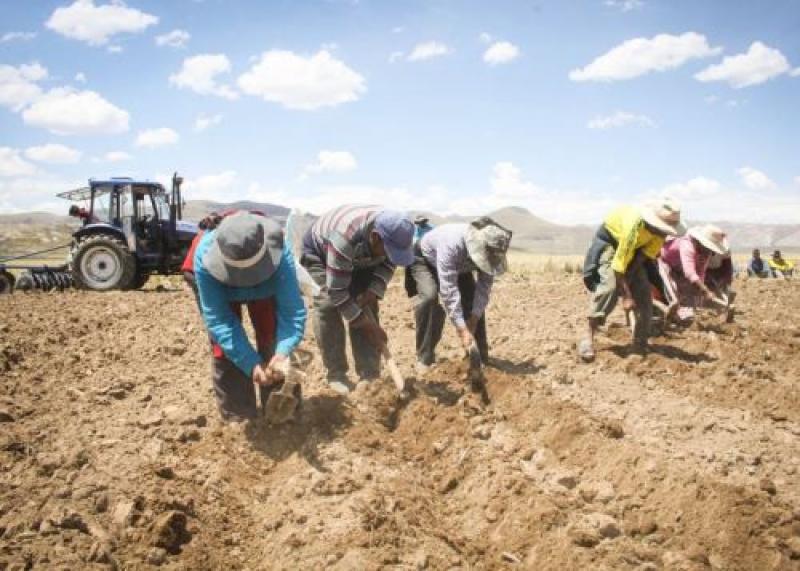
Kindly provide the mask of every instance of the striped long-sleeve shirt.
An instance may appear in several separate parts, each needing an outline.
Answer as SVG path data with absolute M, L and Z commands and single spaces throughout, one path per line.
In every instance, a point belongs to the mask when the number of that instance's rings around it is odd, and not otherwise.
M 461 297 L 458 286 L 458 278 L 460 274 L 476 271 L 477 268 L 469 256 L 465 239 L 468 224 L 445 224 L 437 227 L 424 235 L 420 242 L 420 249 L 425 260 L 436 269 L 439 281 L 439 292 L 448 315 L 456 326 L 460 328 L 465 327 L 466 323 L 461 304 Z M 488 304 L 494 277 L 479 270 L 474 297 L 472 314 L 478 317 L 482 316 Z
M 326 264 L 326 288 L 331 301 L 339 310 L 345 320 L 351 321 L 361 316 L 361 309 L 350 293 L 353 270 L 374 267 L 373 276 L 369 289 L 379 298 L 383 298 L 387 286 L 394 273 L 395 266 L 384 256 L 374 256 L 369 247 L 369 236 L 374 226 L 375 219 L 381 210 L 378 206 L 346 205 L 323 214 L 308 231 L 304 240 L 304 251 L 319 258 Z

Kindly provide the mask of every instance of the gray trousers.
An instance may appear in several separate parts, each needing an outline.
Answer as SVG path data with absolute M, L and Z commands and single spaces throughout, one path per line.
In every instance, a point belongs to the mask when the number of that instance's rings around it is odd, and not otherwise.
M 422 257 L 418 256 L 413 265 L 406 270 L 414 281 L 416 293 L 415 302 L 416 344 L 417 361 L 429 366 L 435 362 L 435 349 L 442 337 L 446 314 L 439 300 L 439 289 L 438 276 L 435 269 L 428 264 Z M 475 289 L 475 279 L 472 273 L 466 273 L 459 276 L 458 288 L 461 296 L 462 310 L 465 316 L 471 315 Z M 481 316 L 474 335 L 484 363 L 488 360 L 488 342 L 486 328 L 485 316 Z
M 313 299 L 312 312 L 314 333 L 327 373 L 328 379 L 332 381 L 344 378 L 349 370 L 346 353 L 346 337 L 344 320 L 336 306 L 332 302 L 326 290 L 326 267 L 319 258 L 304 253 L 301 263 L 308 271 L 314 281 L 322 287 L 322 293 Z M 380 377 L 380 354 L 378 349 L 370 343 L 363 332 L 348 325 L 349 337 L 357 375 L 363 379 L 374 379 Z M 374 271 L 370 268 L 354 270 L 350 290 L 352 298 L 367 291 L 372 281 Z M 375 319 L 379 321 L 379 309 L 377 303 L 370 306 Z
M 615 248 L 609 245 L 603 250 L 597 270 L 598 280 L 594 290 L 590 292 L 589 309 L 589 317 L 597 320 L 602 324 L 615 307 L 618 299 L 616 273 L 612 270 L 611 265 L 615 252 Z M 647 343 L 651 331 L 652 311 L 652 299 L 651 286 L 644 264 L 637 264 L 634 268 L 629 270 L 625 277 L 629 284 L 633 298 L 636 304 L 636 324 L 634 332 L 634 338 L 637 343 Z

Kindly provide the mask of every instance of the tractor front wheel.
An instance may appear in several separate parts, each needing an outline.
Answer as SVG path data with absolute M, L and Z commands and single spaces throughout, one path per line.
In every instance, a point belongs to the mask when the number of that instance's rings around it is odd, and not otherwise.
M 77 288 L 99 291 L 105 291 L 117 289 L 129 289 L 136 275 L 136 261 L 123 242 L 116 237 L 102 234 L 90 236 L 78 243 L 72 264 L 73 278 Z
M 14 288 L 15 284 L 15 277 L 9 272 L 4 270 L 0 272 L 0 295 L 13 293 Z

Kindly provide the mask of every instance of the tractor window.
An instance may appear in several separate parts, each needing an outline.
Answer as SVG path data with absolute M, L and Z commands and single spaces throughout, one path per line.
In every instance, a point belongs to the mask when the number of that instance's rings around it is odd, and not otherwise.
M 95 190 L 95 198 L 93 208 L 93 213 L 97 220 L 102 223 L 111 223 L 112 212 L 114 209 L 112 206 L 112 193 L 110 187 L 109 189 L 98 187 Z
M 153 198 L 158 214 L 158 218 L 167 222 L 170 218 L 170 212 L 169 205 L 166 198 L 166 194 L 154 194 Z

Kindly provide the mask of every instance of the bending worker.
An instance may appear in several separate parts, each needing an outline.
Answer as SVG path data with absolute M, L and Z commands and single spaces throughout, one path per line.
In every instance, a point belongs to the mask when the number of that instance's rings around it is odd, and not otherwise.
M 306 312 L 297 281 L 292 253 L 284 245 L 284 236 L 279 224 L 270 218 L 240 211 L 223 219 L 215 230 L 206 231 L 198 243 L 194 257 L 194 271 L 202 315 L 213 343 L 212 377 L 217 403 L 223 419 L 227 421 L 241 421 L 258 417 L 254 383 L 260 387 L 262 404 L 273 387 L 282 382 L 288 359 L 303 337 Z M 241 321 L 243 304 L 247 306 L 256 337 L 256 348 L 251 345 Z
M 679 234 L 683 230 L 680 221 L 680 205 L 670 198 L 663 198 L 657 202 L 647 204 L 641 207 L 621 206 L 611 212 L 599 228 L 588 250 L 584 265 L 583 278 L 590 295 L 587 336 L 578 343 L 579 355 L 583 361 L 589 362 L 595 359 L 594 342 L 595 333 L 615 307 L 619 296 L 623 301 L 623 308 L 627 311 L 635 310 L 634 349 L 643 353 L 647 350 L 652 314 L 652 297 L 647 265 L 651 265 L 658 256 L 666 237 Z
M 721 256 L 729 254 L 730 250 L 725 232 L 714 225 L 691 227 L 686 234 L 678 238 L 667 240 L 662 248 L 658 262 L 661 275 L 666 287 L 665 291 L 668 303 L 677 306 L 677 316 L 680 321 L 690 321 L 694 316 L 694 310 L 705 302 L 710 302 L 715 298 L 714 293 L 706 284 L 709 263 L 714 254 Z
M 313 300 L 314 330 L 330 387 L 340 394 L 348 394 L 354 387 L 347 375 L 345 322 L 347 322 L 356 371 L 361 380 L 370 381 L 380 377 L 380 354 L 387 341 L 387 336 L 378 320 L 378 303 L 383 297 L 396 266 L 409 266 L 413 260 L 412 242 L 415 226 L 405 214 L 375 206 L 345 205 L 323 214 L 309 229 L 304 237 L 301 263 L 322 290 Z
M 443 224 L 425 234 L 415 247 L 415 260 L 409 271 L 414 280 L 417 297 L 415 304 L 417 371 L 423 375 L 435 361 L 435 349 L 441 338 L 445 319 L 445 311 L 438 300 L 441 296 L 450 319 L 456 328 L 463 347 L 468 350 L 476 344 L 483 362 L 488 361 L 488 344 L 485 319 L 485 311 L 489 301 L 494 278 L 504 272 L 507 266 L 506 257 L 512 234 L 486 216 L 468 224 Z

